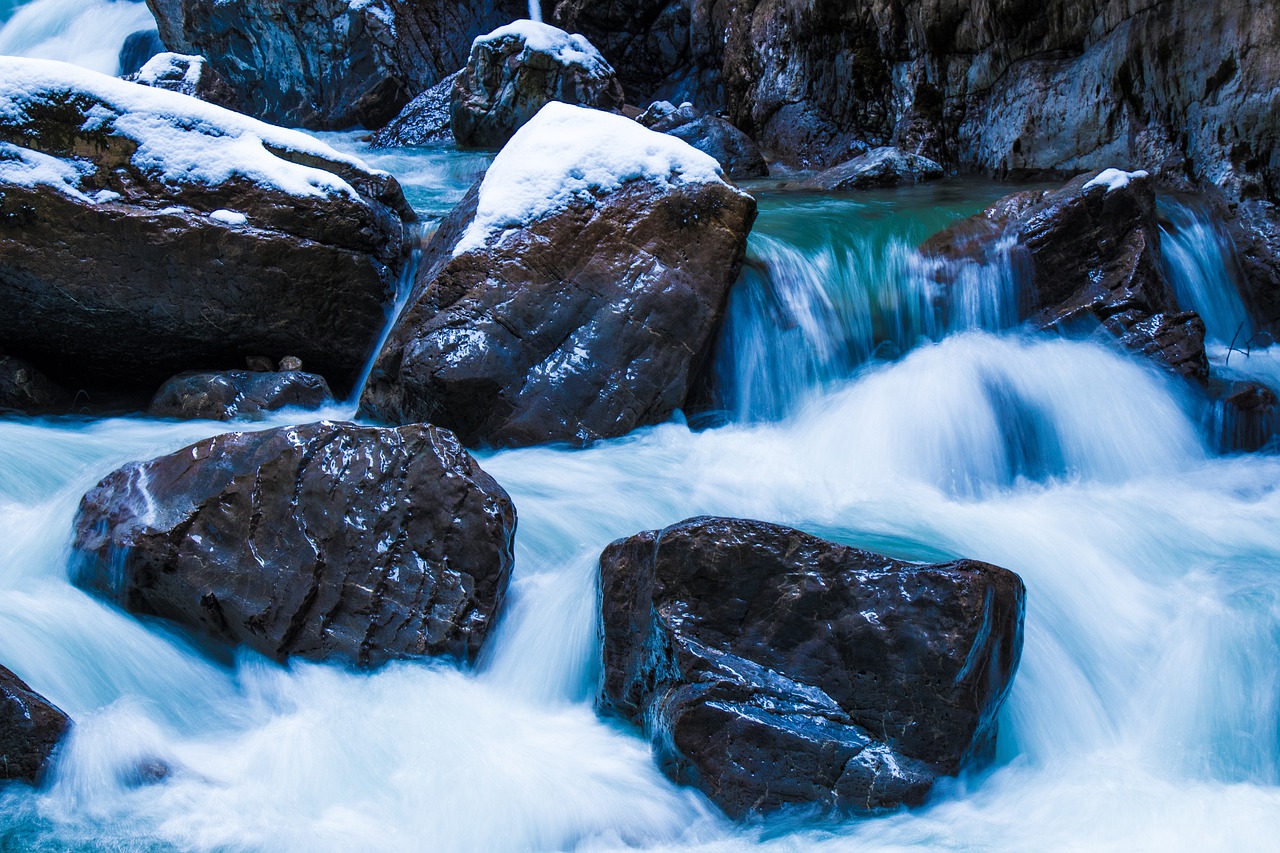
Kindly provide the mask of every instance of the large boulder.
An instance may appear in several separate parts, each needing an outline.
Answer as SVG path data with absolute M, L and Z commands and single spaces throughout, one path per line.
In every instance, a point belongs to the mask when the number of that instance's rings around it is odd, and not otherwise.
M 1021 652 L 1025 589 L 1017 574 L 969 559 L 938 565 L 911 564 L 828 542 L 789 528 L 755 521 L 703 517 L 612 543 L 601 556 L 604 674 L 600 706 L 645 728 L 664 770 L 676 781 L 694 785 L 735 818 L 791 805 L 810 805 L 845 812 L 866 812 L 919 803 L 936 779 L 991 756 L 999 710 L 1012 682 Z
M 1010 264 L 1020 273 L 1018 314 L 1037 328 L 1078 334 L 1099 331 L 1105 339 L 1118 341 L 1125 349 L 1150 356 L 1179 375 L 1202 381 L 1208 377 L 1208 366 L 1204 348 L 1205 326 L 1196 313 L 1181 311 L 1160 263 L 1160 239 L 1153 182 L 1146 173 L 1111 169 L 1079 176 L 1056 191 L 1024 191 L 1003 198 L 984 211 L 931 237 L 921 248 L 923 255 L 934 260 L 934 274 L 944 287 L 961 276 L 966 265 Z
M 11 354 L 31 360 L 64 386 L 151 389 L 183 369 L 239 367 L 248 355 L 299 355 L 343 393 L 350 388 L 383 327 L 403 258 L 403 222 L 414 218 L 395 179 L 298 132 L 277 128 L 177 93 L 128 83 L 61 63 L 0 57 L 0 339 Z
M 451 104 L 451 127 L 458 144 L 466 146 L 499 148 L 546 104 L 553 101 L 619 112 L 624 104 L 624 93 L 609 65 L 586 39 L 536 21 L 522 20 L 497 29 L 475 40 L 466 64 L 454 85 Z
M 83 498 L 75 525 L 75 549 L 81 558 L 76 582 L 122 604 L 130 612 L 164 617 L 216 640 L 243 644 L 278 660 L 293 656 L 372 666 L 390 659 L 428 655 L 473 659 L 497 616 L 509 576 L 516 516 L 506 492 L 474 462 L 449 432 L 422 423 L 389 430 L 322 421 L 304 426 L 216 436 L 150 462 L 129 464 L 108 476 Z
M 417 146 L 454 141 L 451 126 L 451 105 L 454 86 L 462 71 L 456 71 L 410 101 L 392 121 L 373 135 L 371 142 L 374 147 L 397 147 Z
M 68 716 L 42 696 L 31 690 L 29 686 L 8 669 L 0 665 L 0 781 L 18 780 L 30 783 L 36 782 L 54 750 L 70 725 Z
M 148 414 L 164 418 L 230 420 L 238 418 L 255 419 L 287 407 L 314 409 L 335 402 L 324 377 L 295 370 L 261 372 L 250 371 L 192 372 L 180 374 L 165 382 L 152 399 Z
M 238 106 L 237 98 L 226 82 L 211 69 L 204 57 L 166 52 L 162 52 L 150 57 L 137 71 L 124 75 L 126 80 L 148 86 L 174 91 L 232 109 Z
M 361 125 L 376 129 L 392 119 L 409 100 L 464 64 L 473 38 L 527 13 L 525 0 L 480 0 L 464 3 L 435 0 L 311 0 L 305 4 L 285 0 L 148 0 L 166 47 L 173 52 L 206 56 L 215 72 L 228 82 L 248 112 L 281 125 L 325 129 Z
M 367 415 L 394 423 L 429 420 L 455 431 L 465 444 L 522 445 L 554 441 L 586 442 L 661 421 L 684 404 L 723 315 L 728 292 L 737 276 L 756 209 L 754 200 L 721 179 L 717 162 L 675 138 L 649 131 L 628 118 L 553 102 L 521 129 L 496 158 L 484 178 L 446 219 L 425 254 L 411 299 L 376 360 L 360 404 Z
M 925 157 L 888 146 L 882 146 L 829 169 L 820 172 L 800 182 L 799 186 L 805 189 L 825 191 L 839 191 L 894 187 L 940 179 L 945 175 L 941 165 Z

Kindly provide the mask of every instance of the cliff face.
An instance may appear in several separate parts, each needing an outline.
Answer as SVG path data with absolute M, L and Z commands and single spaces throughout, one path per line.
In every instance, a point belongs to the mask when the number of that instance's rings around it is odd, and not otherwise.
M 693 99 L 700 106 L 725 108 L 732 120 L 778 156 L 809 166 L 831 165 L 866 147 L 892 142 L 960 167 L 1010 177 L 1115 166 L 1158 168 L 1220 187 L 1232 198 L 1272 198 L 1280 191 L 1280 7 L 1263 0 L 845 0 L 563 0 L 554 11 L 559 24 L 590 37 L 617 68 L 633 102 L 656 96 Z

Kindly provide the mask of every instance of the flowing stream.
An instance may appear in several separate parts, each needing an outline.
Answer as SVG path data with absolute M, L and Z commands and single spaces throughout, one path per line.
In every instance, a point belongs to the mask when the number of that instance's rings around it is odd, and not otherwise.
M 761 214 L 714 362 L 721 415 L 694 430 L 679 419 L 583 450 L 543 447 L 479 455 L 481 463 L 511 494 L 519 513 L 517 562 L 505 613 L 473 671 L 440 662 L 394 664 L 371 674 L 304 662 L 282 667 L 248 652 L 215 661 L 169 624 L 131 617 L 68 583 L 72 523 L 81 494 L 121 463 L 161 455 L 229 427 L 211 422 L 65 418 L 0 420 L 0 660 L 77 720 L 46 786 L 0 789 L 0 849 L 43 850 L 834 850 L 1260 850 L 1274 847 L 1280 826 L 1280 458 L 1271 454 L 1219 455 L 1202 417 L 1205 401 L 1152 366 L 1093 343 L 1026 335 L 1015 326 L 1016 270 L 993 269 L 962 284 L 948 303 L 930 288 L 913 247 L 932 232 L 1008 191 L 992 183 L 953 183 L 834 199 L 777 192 L 760 183 Z M 767 519 L 908 560 L 968 556 L 1015 569 L 1028 584 L 1025 654 L 1002 718 L 995 766 L 940 785 L 926 807 L 870 819 L 831 823 L 734 825 L 658 772 L 639 734 L 593 713 L 598 675 L 595 560 L 610 540 L 705 512 Z M 1219 373 L 1280 378 L 1280 359 L 1266 349 L 1225 360 L 1230 336 L 1247 321 L 1235 292 L 1229 247 L 1201 210 L 1167 206 L 1166 259 L 1183 303 L 1206 316 Z M 443 214 L 485 164 L 481 156 L 426 149 L 364 154 L 403 179 L 410 201 L 430 219 Z M 346 403 L 326 412 L 284 412 L 267 425 L 354 415 Z M 162 784 L 138 770 L 159 762 L 174 769 Z

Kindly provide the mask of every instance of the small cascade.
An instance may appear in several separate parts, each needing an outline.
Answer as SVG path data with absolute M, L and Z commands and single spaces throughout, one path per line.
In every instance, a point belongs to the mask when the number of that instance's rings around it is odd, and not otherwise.
M 1160 200 L 1161 230 L 1161 250 L 1164 270 L 1182 309 L 1196 311 L 1204 321 L 1208 340 L 1225 344 L 1243 344 L 1253 336 L 1254 331 L 1239 291 L 1239 270 L 1231 240 L 1221 223 L 1217 221 L 1202 203 L 1187 202 L 1165 197 Z
M 127 37 L 136 31 L 155 29 L 156 23 L 146 4 L 140 0 L 34 0 L 16 8 L 7 20 L 0 16 L 0 54 L 65 61 L 112 76 L 119 73 L 119 55 Z
M 529 19 L 538 22 L 543 22 L 540 0 L 529 0 Z

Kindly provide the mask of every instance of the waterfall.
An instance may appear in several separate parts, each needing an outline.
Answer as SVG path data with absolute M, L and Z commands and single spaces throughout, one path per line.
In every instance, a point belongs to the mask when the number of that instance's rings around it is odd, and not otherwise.
M 137 31 L 155 29 L 156 23 L 145 3 L 140 0 L 33 0 L 15 9 L 12 15 L 0 25 L 0 54 L 60 60 L 112 75 L 119 74 L 119 54 L 127 36 Z
M 529 19 L 538 22 L 543 22 L 540 0 L 529 0 Z
M 1161 217 L 1161 251 L 1165 273 L 1183 309 L 1196 311 L 1204 321 L 1208 338 L 1217 343 L 1228 344 L 1234 341 L 1242 346 L 1254 333 L 1239 291 L 1240 272 L 1233 245 L 1224 228 L 1203 204 L 1180 201 L 1172 198 L 1162 198 L 1159 206 Z

